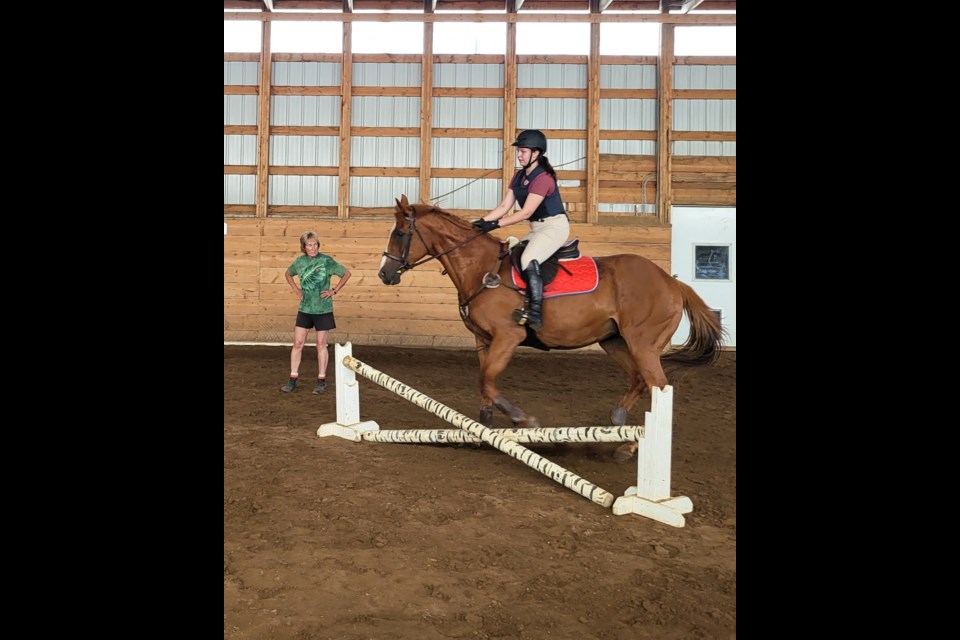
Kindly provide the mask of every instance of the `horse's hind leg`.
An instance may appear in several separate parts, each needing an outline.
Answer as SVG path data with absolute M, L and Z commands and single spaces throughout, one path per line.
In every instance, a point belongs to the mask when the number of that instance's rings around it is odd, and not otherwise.
M 623 426 L 626 422 L 629 411 L 646 388 L 646 383 L 623 337 L 618 336 L 599 342 L 601 347 L 627 374 L 629 389 L 619 403 L 610 413 L 611 423 L 616 426 Z M 637 441 L 623 443 L 614 452 L 614 458 L 619 461 L 625 461 L 630 459 L 635 455 L 637 448 Z

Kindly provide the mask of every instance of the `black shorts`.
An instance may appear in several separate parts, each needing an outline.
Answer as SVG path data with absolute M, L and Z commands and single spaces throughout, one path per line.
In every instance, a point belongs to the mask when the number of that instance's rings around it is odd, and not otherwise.
M 320 314 L 309 314 L 298 311 L 295 326 L 307 329 L 314 328 L 318 331 L 328 331 L 336 327 L 334 316 L 332 312 Z

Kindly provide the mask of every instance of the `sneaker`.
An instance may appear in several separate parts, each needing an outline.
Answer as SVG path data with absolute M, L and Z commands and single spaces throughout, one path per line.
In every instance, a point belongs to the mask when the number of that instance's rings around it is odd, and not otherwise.
M 327 386 L 326 380 L 318 380 L 314 388 L 312 393 L 318 395 L 326 392 Z
M 287 383 L 283 385 L 280 389 L 282 392 L 287 393 L 295 391 L 297 387 L 297 379 L 291 378 Z

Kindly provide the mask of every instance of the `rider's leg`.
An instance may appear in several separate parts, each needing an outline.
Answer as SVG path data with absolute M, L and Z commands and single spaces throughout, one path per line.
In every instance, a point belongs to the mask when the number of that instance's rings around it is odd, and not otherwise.
M 567 215 L 556 215 L 531 224 L 530 240 L 521 257 L 521 267 L 527 284 L 529 304 L 526 312 L 515 312 L 514 316 L 518 324 L 529 324 L 535 330 L 542 328 L 542 305 L 543 283 L 539 266 L 557 251 L 569 237 L 570 230 Z
M 532 260 L 524 272 L 528 285 L 529 306 L 526 315 L 526 323 L 532 329 L 536 331 L 542 328 L 542 319 L 541 310 L 543 290 L 543 283 L 540 271 L 540 266 L 538 260 Z

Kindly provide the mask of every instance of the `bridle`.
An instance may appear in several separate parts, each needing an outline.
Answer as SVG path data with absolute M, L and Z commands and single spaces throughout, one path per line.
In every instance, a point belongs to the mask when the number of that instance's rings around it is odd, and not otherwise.
M 416 226 L 416 216 L 414 212 L 411 216 L 403 216 L 410 226 L 409 230 L 403 233 L 398 233 L 401 237 L 401 255 L 397 256 L 385 251 L 381 254 L 385 257 L 400 264 L 397 273 L 401 274 L 416 267 L 432 260 L 437 259 L 465 245 L 476 238 L 481 237 L 485 233 L 479 232 L 475 235 L 470 237 L 448 249 L 420 260 L 412 264 L 409 263 L 408 259 L 413 236 L 414 232 L 419 238 L 426 248 L 427 244 L 419 230 Z

